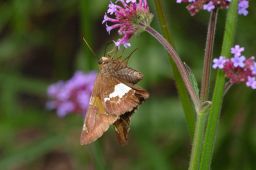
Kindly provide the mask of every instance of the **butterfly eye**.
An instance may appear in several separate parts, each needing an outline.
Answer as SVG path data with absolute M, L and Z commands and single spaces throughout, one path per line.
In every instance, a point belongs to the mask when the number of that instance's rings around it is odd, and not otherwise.
M 101 57 L 99 61 L 98 60 L 98 64 L 105 64 L 109 62 L 109 58 L 107 57 Z

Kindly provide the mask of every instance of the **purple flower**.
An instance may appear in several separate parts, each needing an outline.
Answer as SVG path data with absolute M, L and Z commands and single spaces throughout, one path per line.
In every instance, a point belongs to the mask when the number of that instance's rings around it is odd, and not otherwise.
M 235 46 L 231 48 L 231 54 L 232 54 L 236 57 L 241 56 L 241 52 L 245 51 L 244 50 L 244 47 L 240 47 L 239 45 L 235 45 Z
M 203 5 L 203 9 L 209 12 L 211 12 L 215 7 L 212 1 L 211 1 L 207 4 Z
M 243 56 L 239 57 L 240 56 L 236 56 L 232 58 L 231 61 L 233 62 L 234 66 L 235 67 L 239 67 L 243 68 L 245 65 L 244 61 L 247 59 Z
M 96 72 L 84 73 L 80 71 L 77 71 L 71 79 L 66 81 L 60 81 L 56 83 L 49 86 L 47 92 L 48 95 L 50 99 L 47 103 L 46 105 L 48 109 L 56 109 L 57 111 L 57 115 L 61 117 L 63 117 L 72 112 L 76 113 L 80 113 L 84 114 L 88 108 L 89 100 L 93 87 L 94 82 L 96 78 Z
M 73 103 L 68 101 L 66 102 L 64 102 L 60 103 L 60 104 L 57 109 L 57 115 L 60 117 L 64 117 L 69 113 L 73 111 L 75 107 Z
M 64 82 L 62 81 L 60 81 L 56 83 L 49 86 L 47 90 L 47 93 L 49 97 L 53 97 L 57 95 L 60 91 L 60 89 L 64 84 Z
M 131 45 L 129 42 L 130 38 L 136 33 L 143 29 L 151 23 L 153 15 L 150 13 L 148 5 L 147 0 L 139 0 L 139 3 L 135 0 L 118 0 L 114 3 L 110 2 L 107 12 L 104 16 L 103 21 L 102 23 L 106 25 L 106 29 L 109 34 L 110 34 L 111 30 L 118 29 L 118 34 L 122 37 L 113 43 L 118 47 L 122 45 L 126 48 L 130 47 Z
M 117 11 L 117 6 L 111 2 L 110 3 L 108 7 L 110 8 L 108 8 L 107 13 L 111 14 L 111 15 Z
M 218 69 L 223 69 L 224 67 L 224 65 L 226 61 L 225 57 L 221 56 L 220 57 L 213 60 L 213 64 L 214 63 L 212 67 L 215 69 L 220 68 Z
M 198 13 L 202 9 L 207 11 L 210 12 L 217 8 L 223 9 L 227 9 L 229 7 L 230 1 L 231 0 L 176 0 L 177 3 L 188 3 L 187 9 L 190 13 L 192 16 Z
M 209 12 L 213 11 L 213 9 L 218 8 L 223 9 L 227 9 L 229 6 L 231 2 L 231 0 L 176 0 L 176 3 L 189 3 L 189 5 L 187 7 L 188 10 L 192 16 L 196 14 L 201 10 L 203 9 Z M 247 15 L 248 15 L 249 0 L 239 0 L 238 9 L 238 14 L 246 16 Z
M 256 75 L 256 62 L 254 62 L 253 66 L 251 68 L 253 74 Z
M 82 91 L 78 94 L 76 99 L 80 105 L 82 109 L 86 110 L 87 109 L 90 98 L 90 97 L 85 89 L 84 91 Z
M 251 77 L 249 76 L 247 81 L 246 84 L 247 86 L 253 88 L 251 89 L 256 89 L 256 82 L 255 77 Z
M 220 56 L 219 58 L 213 60 L 213 68 L 216 69 L 221 69 L 224 71 L 225 75 L 229 80 L 230 83 L 235 84 L 240 83 L 244 83 L 249 87 L 253 89 L 256 89 L 256 66 L 255 57 L 250 57 L 246 59 L 245 56 L 241 56 L 241 52 L 244 51 L 244 48 L 239 46 L 240 45 L 237 45 L 232 48 L 231 48 L 230 52 L 235 55 L 233 58 L 225 58 L 224 56 Z
M 247 0 L 240 0 L 238 6 L 238 14 L 242 15 L 247 16 L 248 14 L 249 1 Z

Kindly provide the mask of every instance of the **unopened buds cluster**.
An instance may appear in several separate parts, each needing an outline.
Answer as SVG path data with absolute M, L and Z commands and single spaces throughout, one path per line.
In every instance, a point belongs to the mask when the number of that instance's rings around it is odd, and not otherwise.
M 233 54 L 233 58 L 225 58 L 224 56 L 220 56 L 220 57 L 213 60 L 213 68 L 216 69 L 220 69 L 224 71 L 226 77 L 229 78 L 230 83 L 233 84 L 240 83 L 244 83 L 249 87 L 253 89 L 256 89 L 256 64 L 255 59 L 256 58 L 252 57 L 247 58 L 241 54 L 244 50 L 244 48 L 239 46 L 240 45 L 235 45 L 231 50 L 231 54 Z
M 63 117 L 70 113 L 80 113 L 85 114 L 86 111 L 88 107 L 90 96 L 92 92 L 94 82 L 96 78 L 96 73 L 94 72 L 88 73 L 84 73 L 80 71 L 77 71 L 71 79 L 66 81 L 60 81 L 49 86 L 47 92 L 50 99 L 47 103 L 47 108 L 50 109 L 56 109 L 57 111 L 58 116 Z
M 195 15 L 197 13 L 201 10 L 205 10 L 209 12 L 210 12 L 217 8 L 223 9 L 227 9 L 229 6 L 232 0 L 176 0 L 177 3 L 189 3 L 189 6 L 188 4 L 187 8 L 191 15 Z M 238 10 L 238 14 L 246 16 L 248 13 L 249 1 L 247 0 L 241 0 L 239 1 Z
M 150 25 L 151 21 L 152 21 L 153 15 L 150 13 L 149 8 L 147 1 L 148 0 L 139 0 L 139 3 L 135 0 L 117 0 L 115 3 L 111 2 L 110 3 L 108 7 L 107 13 L 105 13 L 104 18 L 102 23 L 106 25 L 106 29 L 109 34 L 113 29 L 117 29 L 118 30 L 118 34 L 122 37 L 116 41 L 114 41 L 115 45 L 119 47 L 119 46 L 123 45 L 125 48 L 130 47 L 129 39 L 136 33 L 140 32 L 143 28 L 144 27 Z M 110 24 L 112 25 L 107 25 Z

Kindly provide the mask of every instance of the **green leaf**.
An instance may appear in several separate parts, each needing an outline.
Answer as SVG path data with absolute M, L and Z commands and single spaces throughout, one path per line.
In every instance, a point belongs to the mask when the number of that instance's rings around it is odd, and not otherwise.
M 198 97 L 199 95 L 199 90 L 200 92 L 198 85 L 198 83 L 195 76 L 189 66 L 185 63 L 184 64 L 187 70 L 187 72 L 189 76 L 190 81 L 192 84 L 195 91 L 197 95 Z

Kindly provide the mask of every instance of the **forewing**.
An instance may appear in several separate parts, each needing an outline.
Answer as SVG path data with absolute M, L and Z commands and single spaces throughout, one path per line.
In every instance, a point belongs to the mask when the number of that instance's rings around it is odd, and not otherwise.
M 108 130 L 109 126 L 115 122 L 118 118 L 116 115 L 112 115 L 107 113 L 101 100 L 99 96 L 98 86 L 97 81 L 98 83 L 98 79 L 97 78 L 95 85 L 96 88 L 94 88 L 93 93 L 90 100 L 89 107 L 85 116 L 83 128 L 81 134 L 80 141 L 81 145 L 89 144 L 93 142 L 103 135 L 104 132 Z
M 85 118 L 83 128 L 81 135 L 80 142 L 82 145 L 89 144 L 93 142 L 97 139 L 102 136 L 105 131 L 108 130 L 109 126 L 114 123 L 119 141 L 122 145 L 123 144 L 127 143 L 128 132 L 129 132 L 130 117 L 132 113 L 138 106 L 142 102 L 149 97 L 148 92 L 141 88 L 135 86 L 131 83 L 123 82 L 112 76 L 99 75 L 96 80 L 93 91 Z

